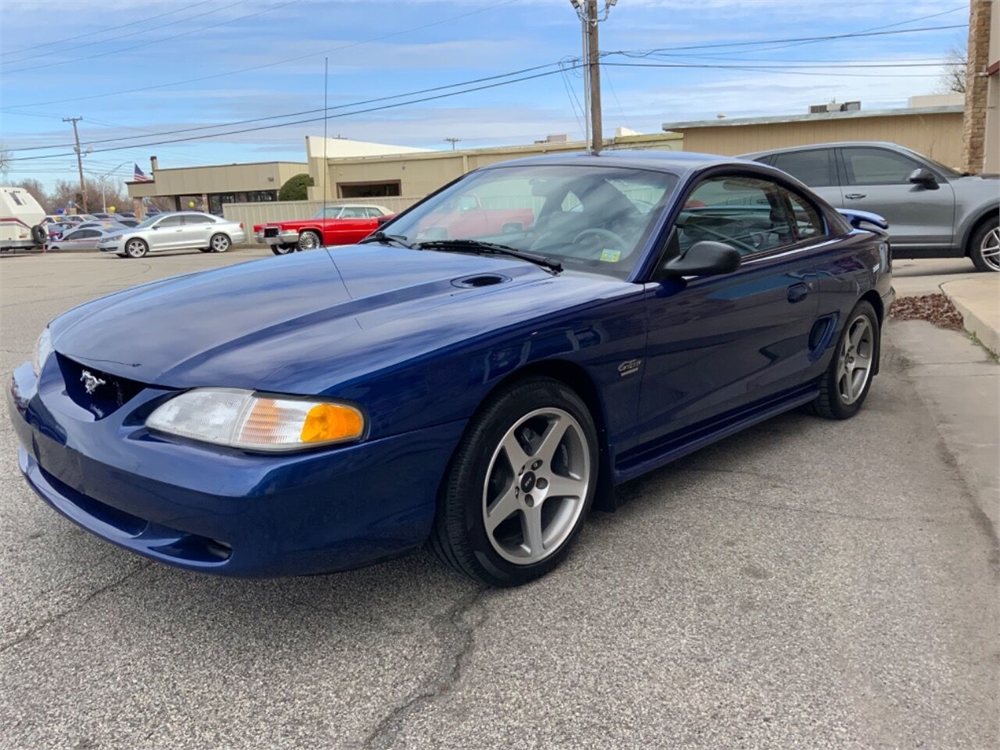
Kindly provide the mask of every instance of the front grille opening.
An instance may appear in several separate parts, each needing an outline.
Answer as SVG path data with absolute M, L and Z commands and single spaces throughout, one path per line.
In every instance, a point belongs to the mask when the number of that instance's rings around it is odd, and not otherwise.
M 73 402 L 89 411 L 98 419 L 102 419 L 120 408 L 146 388 L 145 384 L 117 376 L 85 366 L 57 352 L 56 356 L 65 384 L 67 394 Z M 91 393 L 87 392 L 88 384 L 91 388 Z

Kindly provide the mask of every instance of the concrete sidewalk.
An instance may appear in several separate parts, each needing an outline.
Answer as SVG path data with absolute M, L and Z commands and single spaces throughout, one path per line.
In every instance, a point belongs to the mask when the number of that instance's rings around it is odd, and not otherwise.
M 941 284 L 940 289 L 962 315 L 965 329 L 976 337 L 987 349 L 995 354 L 1000 353 L 1000 274 L 984 274 L 978 277 L 951 281 Z

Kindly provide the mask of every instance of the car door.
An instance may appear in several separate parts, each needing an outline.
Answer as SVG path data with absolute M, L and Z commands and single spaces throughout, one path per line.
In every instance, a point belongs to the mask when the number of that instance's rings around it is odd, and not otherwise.
M 207 216 L 195 214 L 185 214 L 183 218 L 183 231 L 180 236 L 181 238 L 179 247 L 191 249 L 198 248 L 207 248 L 210 244 L 210 239 L 215 224 L 214 220 Z
M 952 245 L 955 205 L 954 189 L 942 175 L 937 175 L 936 187 L 930 188 L 909 182 L 910 173 L 919 168 L 927 169 L 926 165 L 902 153 L 890 149 L 873 146 L 853 146 L 839 148 L 842 174 L 843 208 L 855 208 L 879 214 L 888 221 L 891 244 L 896 247 L 946 248 Z
M 679 431 L 728 415 L 738 420 L 739 409 L 767 403 L 769 399 L 792 397 L 804 382 L 819 375 L 821 366 L 810 348 L 811 334 L 817 326 L 818 302 L 817 281 L 824 269 L 815 249 L 829 243 L 829 231 L 820 211 L 804 196 L 770 178 L 722 172 L 704 179 L 687 195 L 664 250 L 665 260 L 688 250 L 694 243 L 705 240 L 727 243 L 741 252 L 741 267 L 731 274 L 665 280 L 647 284 L 645 302 L 648 310 L 649 332 L 640 398 L 638 437 L 641 445 L 661 445 Z
M 340 218 L 334 231 L 334 244 L 341 245 L 354 243 L 365 237 L 373 230 L 374 224 L 368 216 L 367 211 L 364 207 L 344 207 L 341 213 Z
M 152 226 L 148 234 L 150 250 L 160 250 L 175 249 L 181 245 L 183 230 L 183 218 L 179 215 L 170 215 L 163 218 Z

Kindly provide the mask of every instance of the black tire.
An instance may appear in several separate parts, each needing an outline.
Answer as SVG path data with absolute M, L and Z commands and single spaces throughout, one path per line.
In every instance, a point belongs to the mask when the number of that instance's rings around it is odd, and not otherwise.
M 322 246 L 322 238 L 317 232 L 310 230 L 306 230 L 300 233 L 297 248 L 299 251 L 316 249 Z
M 293 252 L 297 249 L 297 246 L 293 244 L 282 244 L 278 245 L 271 245 L 271 249 L 274 255 L 282 255 L 289 254 Z
M 860 301 L 847 318 L 829 366 L 820 379 L 820 393 L 809 406 L 810 412 L 828 419 L 847 419 L 853 417 L 861 408 L 870 390 L 879 359 L 881 331 L 876 313 L 871 304 L 866 301 Z M 848 402 L 843 394 L 843 379 L 852 377 L 843 373 L 842 368 L 846 359 L 850 359 L 852 364 L 859 353 L 866 354 L 870 360 L 867 376 L 859 395 L 852 401 Z M 852 332 L 862 325 L 862 317 L 866 320 L 871 332 L 871 341 L 867 351 L 852 347 L 847 342 Z
M 521 381 L 490 397 L 470 423 L 453 457 L 439 495 L 437 514 L 427 546 L 444 562 L 459 572 L 486 584 L 496 586 L 517 586 L 541 577 L 557 566 L 564 558 L 583 525 L 597 490 L 598 470 L 598 437 L 592 416 L 581 398 L 563 383 L 549 378 L 536 377 Z M 505 436 L 533 413 L 550 409 L 562 412 L 575 420 L 572 449 L 578 457 L 587 459 L 581 475 L 588 483 L 582 497 L 565 506 L 568 501 L 557 496 L 537 503 L 537 517 L 543 518 L 544 503 L 552 503 L 549 523 L 556 523 L 564 508 L 569 508 L 558 543 L 550 550 L 543 550 L 544 558 L 534 562 L 514 563 L 500 555 L 486 529 L 487 474 Z M 519 508 L 506 520 L 523 529 L 532 497 L 529 493 L 543 491 L 549 482 L 534 484 L 535 461 L 531 466 L 532 483 L 518 499 Z M 509 474 L 507 491 L 517 495 L 528 476 Z M 569 443 L 560 443 L 556 454 L 570 456 Z M 527 457 L 533 459 L 538 455 L 537 448 Z
M 31 228 L 31 233 L 32 241 L 38 246 L 44 246 L 48 241 L 48 233 L 45 227 L 41 225 L 36 225 Z
M 214 253 L 222 253 L 227 252 L 230 248 L 232 243 L 228 235 L 221 233 L 219 233 L 212 236 L 210 240 L 210 246 L 209 250 Z
M 984 251 L 989 252 L 987 246 L 992 249 L 1000 242 L 1000 217 L 996 216 L 983 222 L 970 237 L 968 254 L 977 270 L 984 272 L 1000 272 L 1000 256 L 994 254 L 984 255 Z
M 128 257 L 135 259 L 142 258 L 148 253 L 149 249 L 148 245 L 144 240 L 137 238 L 133 238 L 126 241 L 125 246 L 125 252 Z

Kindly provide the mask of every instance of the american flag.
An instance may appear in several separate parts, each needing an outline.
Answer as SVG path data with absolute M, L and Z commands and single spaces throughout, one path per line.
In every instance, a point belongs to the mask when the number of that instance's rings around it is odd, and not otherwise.
M 148 176 L 141 170 L 137 164 L 134 164 L 134 173 L 133 182 L 151 182 L 154 180 Z

